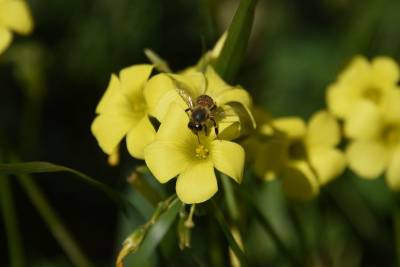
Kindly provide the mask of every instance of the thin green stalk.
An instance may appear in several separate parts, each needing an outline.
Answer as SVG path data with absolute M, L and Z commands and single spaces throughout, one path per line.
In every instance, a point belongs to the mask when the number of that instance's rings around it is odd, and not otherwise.
M 303 258 L 307 258 L 310 254 L 305 232 L 298 213 L 297 208 L 296 208 L 294 203 L 290 203 L 289 206 L 289 214 L 290 218 L 293 223 L 294 229 L 297 235 L 301 249 L 302 255 Z
M 250 265 L 249 264 L 247 258 L 245 254 L 236 241 L 233 236 L 231 232 L 228 224 L 222 212 L 218 206 L 213 200 L 212 202 L 216 219 L 227 240 L 232 250 L 238 259 L 240 263 L 241 267 L 245 267 Z
M 252 213 L 254 214 L 255 218 L 260 224 L 263 228 L 270 236 L 274 242 L 275 246 L 282 255 L 290 261 L 292 265 L 297 267 L 304 266 L 301 261 L 297 259 L 285 244 L 281 238 L 267 218 L 262 214 L 256 202 L 249 193 L 242 190 L 243 196 L 247 201 L 248 206 Z
M 19 230 L 17 218 L 13 199 L 12 188 L 9 181 L 8 177 L 0 177 L 0 199 L 3 218 L 6 232 L 9 251 L 10 265 L 12 267 L 21 267 L 26 266 L 23 250 L 23 247 Z
M 398 206 L 397 205 L 394 209 L 393 214 L 393 221 L 395 244 L 396 263 L 396 265 L 394 266 L 400 267 L 400 207 Z
M 244 57 L 251 31 L 254 18 L 254 13 L 257 0 L 241 0 L 238 8 L 234 16 L 228 31 L 228 35 L 219 57 L 215 65 L 215 68 L 219 75 L 229 82 L 231 83 L 236 74 Z
M 228 211 L 232 220 L 236 222 L 238 221 L 239 217 L 239 213 L 238 206 L 234 193 L 233 187 L 231 183 L 230 178 L 225 175 L 221 173 L 221 179 L 224 191 L 224 194 L 225 200 L 227 204 Z
M 31 199 L 32 203 L 40 214 L 42 218 L 48 226 L 54 236 L 66 253 L 70 259 L 76 266 L 81 267 L 92 267 L 94 266 L 89 260 L 85 254 L 84 254 L 63 224 L 61 220 L 51 206 L 39 187 L 37 185 L 35 181 L 28 175 L 21 174 L 17 176 L 21 185 Z

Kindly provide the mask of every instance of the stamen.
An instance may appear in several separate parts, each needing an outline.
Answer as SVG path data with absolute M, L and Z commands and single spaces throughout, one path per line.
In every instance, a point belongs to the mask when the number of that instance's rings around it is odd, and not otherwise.
M 195 151 L 196 155 L 196 157 L 197 157 L 201 159 L 206 159 L 208 157 L 209 153 L 209 151 L 204 145 L 200 144 L 196 147 Z

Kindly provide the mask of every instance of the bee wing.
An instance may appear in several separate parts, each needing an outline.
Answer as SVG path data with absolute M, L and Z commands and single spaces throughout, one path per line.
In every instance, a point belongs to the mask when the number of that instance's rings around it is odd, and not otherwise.
M 171 75 L 169 75 L 175 84 L 176 87 L 175 88 L 177 92 L 179 95 L 190 108 L 193 108 L 194 106 L 193 98 L 188 89 L 186 89 L 187 87 L 185 84 L 175 78 Z

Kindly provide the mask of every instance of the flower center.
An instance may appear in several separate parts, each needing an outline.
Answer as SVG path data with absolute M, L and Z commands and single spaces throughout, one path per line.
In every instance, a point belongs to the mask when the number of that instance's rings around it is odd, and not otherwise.
M 200 144 L 196 147 L 195 151 L 196 157 L 200 159 L 206 159 L 208 157 L 209 153 L 209 151 L 204 145 Z
M 383 132 L 383 137 L 387 144 L 390 145 L 394 145 L 400 142 L 400 127 L 397 125 L 390 125 L 386 127 Z
M 380 102 L 381 98 L 381 93 L 379 89 L 375 87 L 368 87 L 363 91 L 362 96 L 362 97 L 371 101 L 376 104 L 378 104 Z
M 294 160 L 298 160 L 305 159 L 306 157 L 306 149 L 304 144 L 302 140 L 295 140 L 289 145 L 288 150 L 288 155 L 289 159 Z

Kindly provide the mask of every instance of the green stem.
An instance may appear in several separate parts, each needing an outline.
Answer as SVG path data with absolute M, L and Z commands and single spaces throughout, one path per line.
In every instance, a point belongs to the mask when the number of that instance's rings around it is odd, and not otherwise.
M 226 81 L 231 82 L 235 76 L 239 68 L 245 54 L 252 27 L 254 17 L 254 13 L 257 0 L 241 0 L 238 8 L 234 16 L 228 31 L 228 35 L 220 55 L 215 65 L 216 70 Z
M 15 207 L 13 199 L 12 190 L 8 177 L 0 177 L 0 199 L 3 217 L 9 248 L 9 255 L 10 259 L 11 267 L 21 267 L 26 266 L 24 258 L 23 247 L 19 230 L 17 218 L 15 211 Z
M 228 211 L 232 220 L 235 222 L 237 222 L 239 218 L 239 213 L 238 206 L 234 193 L 233 187 L 231 183 L 230 178 L 225 175 L 221 173 L 221 179 L 224 191 L 224 195 L 226 203 L 227 203 Z
M 37 210 L 40 214 L 42 218 L 48 226 L 56 239 L 74 264 L 79 267 L 90 267 L 94 266 L 84 254 L 63 224 L 61 220 L 51 206 L 46 198 L 43 193 L 31 177 L 22 174 L 18 176 L 19 182 L 30 198 L 33 204 Z
M 397 205 L 394 209 L 393 214 L 393 220 L 395 244 L 396 263 L 396 265 L 394 266 L 400 267 L 400 209 Z
M 220 227 L 228 241 L 229 244 L 232 250 L 235 254 L 238 259 L 239 259 L 241 267 L 244 267 L 249 266 L 246 256 L 241 248 L 234 238 L 231 232 L 228 224 L 222 212 L 218 206 L 213 200 L 212 202 L 215 213 L 215 216 Z

